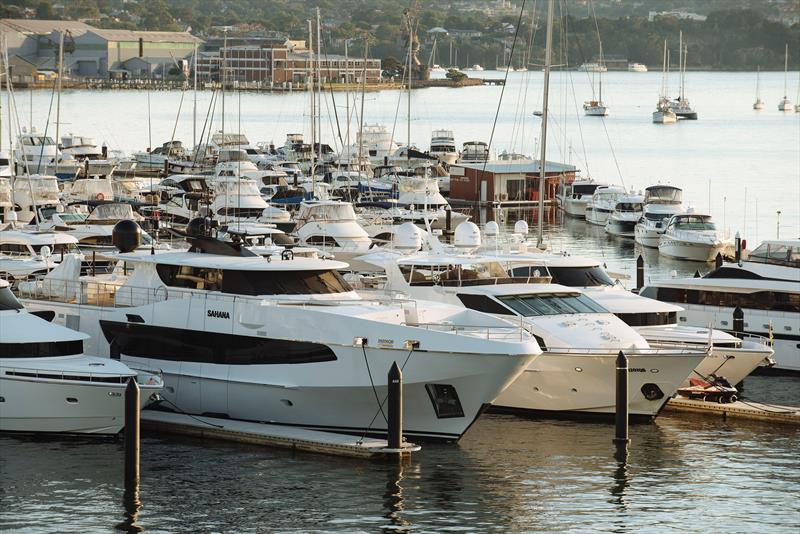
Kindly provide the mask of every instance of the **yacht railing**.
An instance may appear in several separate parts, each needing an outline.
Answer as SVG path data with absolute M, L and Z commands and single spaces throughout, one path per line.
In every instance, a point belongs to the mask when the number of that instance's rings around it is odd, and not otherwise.
M 89 382 L 103 384 L 126 384 L 128 380 L 132 375 L 122 375 L 119 373 L 109 372 L 105 373 L 101 372 L 65 371 L 25 367 L 15 367 L 3 366 L 4 376 L 20 379 L 27 379 L 32 378 L 40 380 L 44 379 L 53 380 L 74 381 Z
M 570 347 L 552 347 L 542 348 L 544 353 L 556 355 L 563 354 L 575 354 L 614 358 L 622 351 L 627 357 L 638 357 L 651 356 L 664 357 L 695 356 L 709 352 L 706 347 L 687 348 L 677 343 L 675 347 L 671 344 L 647 348 L 592 348 Z
M 500 326 L 461 325 L 443 321 L 439 323 L 421 323 L 416 321 L 419 311 L 415 300 L 388 295 L 371 295 L 369 299 L 335 298 L 292 300 L 288 298 L 272 298 L 264 296 L 235 295 L 211 291 L 198 292 L 188 289 L 163 286 L 155 287 L 137 287 L 125 284 L 123 279 L 118 283 L 89 280 L 62 280 L 39 277 L 34 280 L 17 284 L 16 290 L 19 298 L 24 299 L 67 303 L 115 309 L 145 306 L 169 300 L 186 299 L 205 302 L 238 303 L 260 306 L 275 306 L 313 308 L 340 306 L 359 306 L 394 305 L 403 308 L 406 319 L 399 325 L 469 335 L 480 335 L 490 339 L 518 339 L 523 340 L 531 338 L 525 329 L 516 325 Z

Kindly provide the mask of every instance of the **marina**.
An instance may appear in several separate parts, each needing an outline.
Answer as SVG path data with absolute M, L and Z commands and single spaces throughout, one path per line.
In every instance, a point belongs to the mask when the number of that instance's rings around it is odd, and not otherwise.
M 54 25 L 55 66 L 48 91 L 2 83 L 0 175 L 0 529 L 11 531 L 239 532 L 284 531 L 516 532 L 682 530 L 703 520 L 711 531 L 794 532 L 800 522 L 800 429 L 800 118 L 789 99 L 790 47 L 784 48 L 782 72 L 756 71 L 757 105 L 751 105 L 753 73 L 686 71 L 698 47 L 681 30 L 664 42 L 662 71 L 604 52 L 593 4 L 598 56 L 575 67 L 555 66 L 563 36 L 554 37 L 554 0 L 543 15 L 542 71 L 526 60 L 514 70 L 515 31 L 504 71 L 466 60 L 471 77 L 432 63 L 441 28 L 435 28 L 428 67 L 420 60 L 419 5 L 402 11 L 405 60 L 385 73 L 364 42 L 359 84 L 352 84 L 349 54 L 327 56 L 319 7 L 303 41 L 260 37 L 259 47 L 224 28 L 215 48 L 187 32 L 161 32 L 163 48 L 178 47 L 183 59 L 144 56 L 146 32 L 139 32 L 138 55 L 109 66 L 102 88 L 78 89 L 61 81 L 83 67 L 62 65 L 85 39 L 130 40 L 135 33 L 35 20 L 27 27 Z M 12 65 L 25 67 L 2 38 L 2 79 L 12 80 Z M 165 84 L 138 82 L 132 67 L 164 76 Z M 368 85 L 400 76 L 400 83 L 369 93 Z M 166 73 L 173 68 L 187 83 L 173 88 Z M 669 86 L 676 56 L 678 89 Z M 0 30 L 21 24 L 3 18 Z

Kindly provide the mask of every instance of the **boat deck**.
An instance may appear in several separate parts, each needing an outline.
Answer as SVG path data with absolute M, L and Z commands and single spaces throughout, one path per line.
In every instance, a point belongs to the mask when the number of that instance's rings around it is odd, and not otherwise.
M 391 457 L 404 457 L 421 450 L 421 446 L 406 442 L 401 449 L 389 449 L 386 440 L 304 429 L 296 427 L 181 414 L 170 412 L 151 410 L 142 410 L 141 415 L 141 425 L 145 429 L 197 437 L 252 444 L 332 455 L 371 459 Z

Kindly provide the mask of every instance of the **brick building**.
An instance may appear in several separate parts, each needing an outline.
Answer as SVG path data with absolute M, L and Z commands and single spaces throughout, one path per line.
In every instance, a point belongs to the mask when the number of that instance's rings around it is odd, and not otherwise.
M 455 164 L 450 167 L 450 198 L 452 199 L 483 204 L 521 204 L 538 202 L 539 179 L 540 171 L 539 161 L 529 160 L 512 162 L 500 161 L 490 161 L 485 164 Z M 547 161 L 545 165 L 545 202 L 554 201 L 557 184 L 562 180 L 568 183 L 574 181 L 577 171 L 575 166 Z

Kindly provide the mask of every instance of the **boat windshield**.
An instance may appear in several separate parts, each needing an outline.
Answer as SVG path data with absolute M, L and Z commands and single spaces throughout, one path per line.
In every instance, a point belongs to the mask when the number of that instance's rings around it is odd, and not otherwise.
M 624 212 L 642 212 L 642 204 L 638 203 L 630 203 L 624 202 L 626 203 L 618 203 L 616 206 L 617 211 Z
M 538 276 L 537 271 L 547 273 L 552 279 L 552 283 L 572 287 L 613 286 L 614 282 L 608 275 L 602 267 L 598 266 L 582 267 L 563 267 L 541 266 L 533 266 L 513 267 L 510 272 L 512 276 L 518 277 L 529 276 Z
M 645 193 L 645 203 L 682 204 L 682 190 L 674 187 L 663 186 L 663 187 L 654 186 L 647 189 Z
M 674 225 L 675 229 L 682 230 L 702 231 L 705 230 L 716 230 L 715 224 L 710 219 L 701 217 L 688 217 L 684 218 L 681 218 L 676 221 Z
M 526 317 L 583 313 L 608 313 L 608 311 L 585 295 L 579 294 L 534 294 L 532 295 L 513 295 L 497 297 L 501 302 L 519 314 Z
M 412 286 L 432 286 L 436 285 L 451 286 L 483 285 L 501 283 L 514 283 L 520 280 L 511 278 L 504 270 L 499 262 L 480 262 L 472 264 L 400 265 L 401 272 L 405 280 Z
M 194 267 L 183 265 L 171 265 L 159 264 L 156 268 L 160 278 L 167 286 L 220 292 L 232 294 L 257 296 L 264 295 L 299 295 L 344 293 L 353 290 L 336 270 L 260 271 L 248 271 Z
M 669 214 L 656 213 L 646 212 L 644 215 L 645 218 L 652 221 L 662 221 L 666 218 L 669 217 Z
M 598 186 L 597 184 L 573 184 L 572 189 L 573 194 L 587 195 L 591 195 L 594 193 Z
M 765 242 L 750 253 L 749 262 L 766 263 L 796 267 L 800 267 L 800 246 L 794 246 L 788 243 Z
M 0 311 L 9 310 L 16 310 L 23 309 L 22 305 L 16 298 L 8 286 L 0 287 Z
M 0 358 L 41 358 L 62 356 L 79 355 L 83 353 L 83 343 L 80 339 L 75 341 L 48 341 L 25 343 L 6 343 L 0 342 Z
M 53 145 L 55 144 L 52 138 L 48 136 L 27 136 L 22 139 L 22 144 L 28 146 L 32 146 Z

